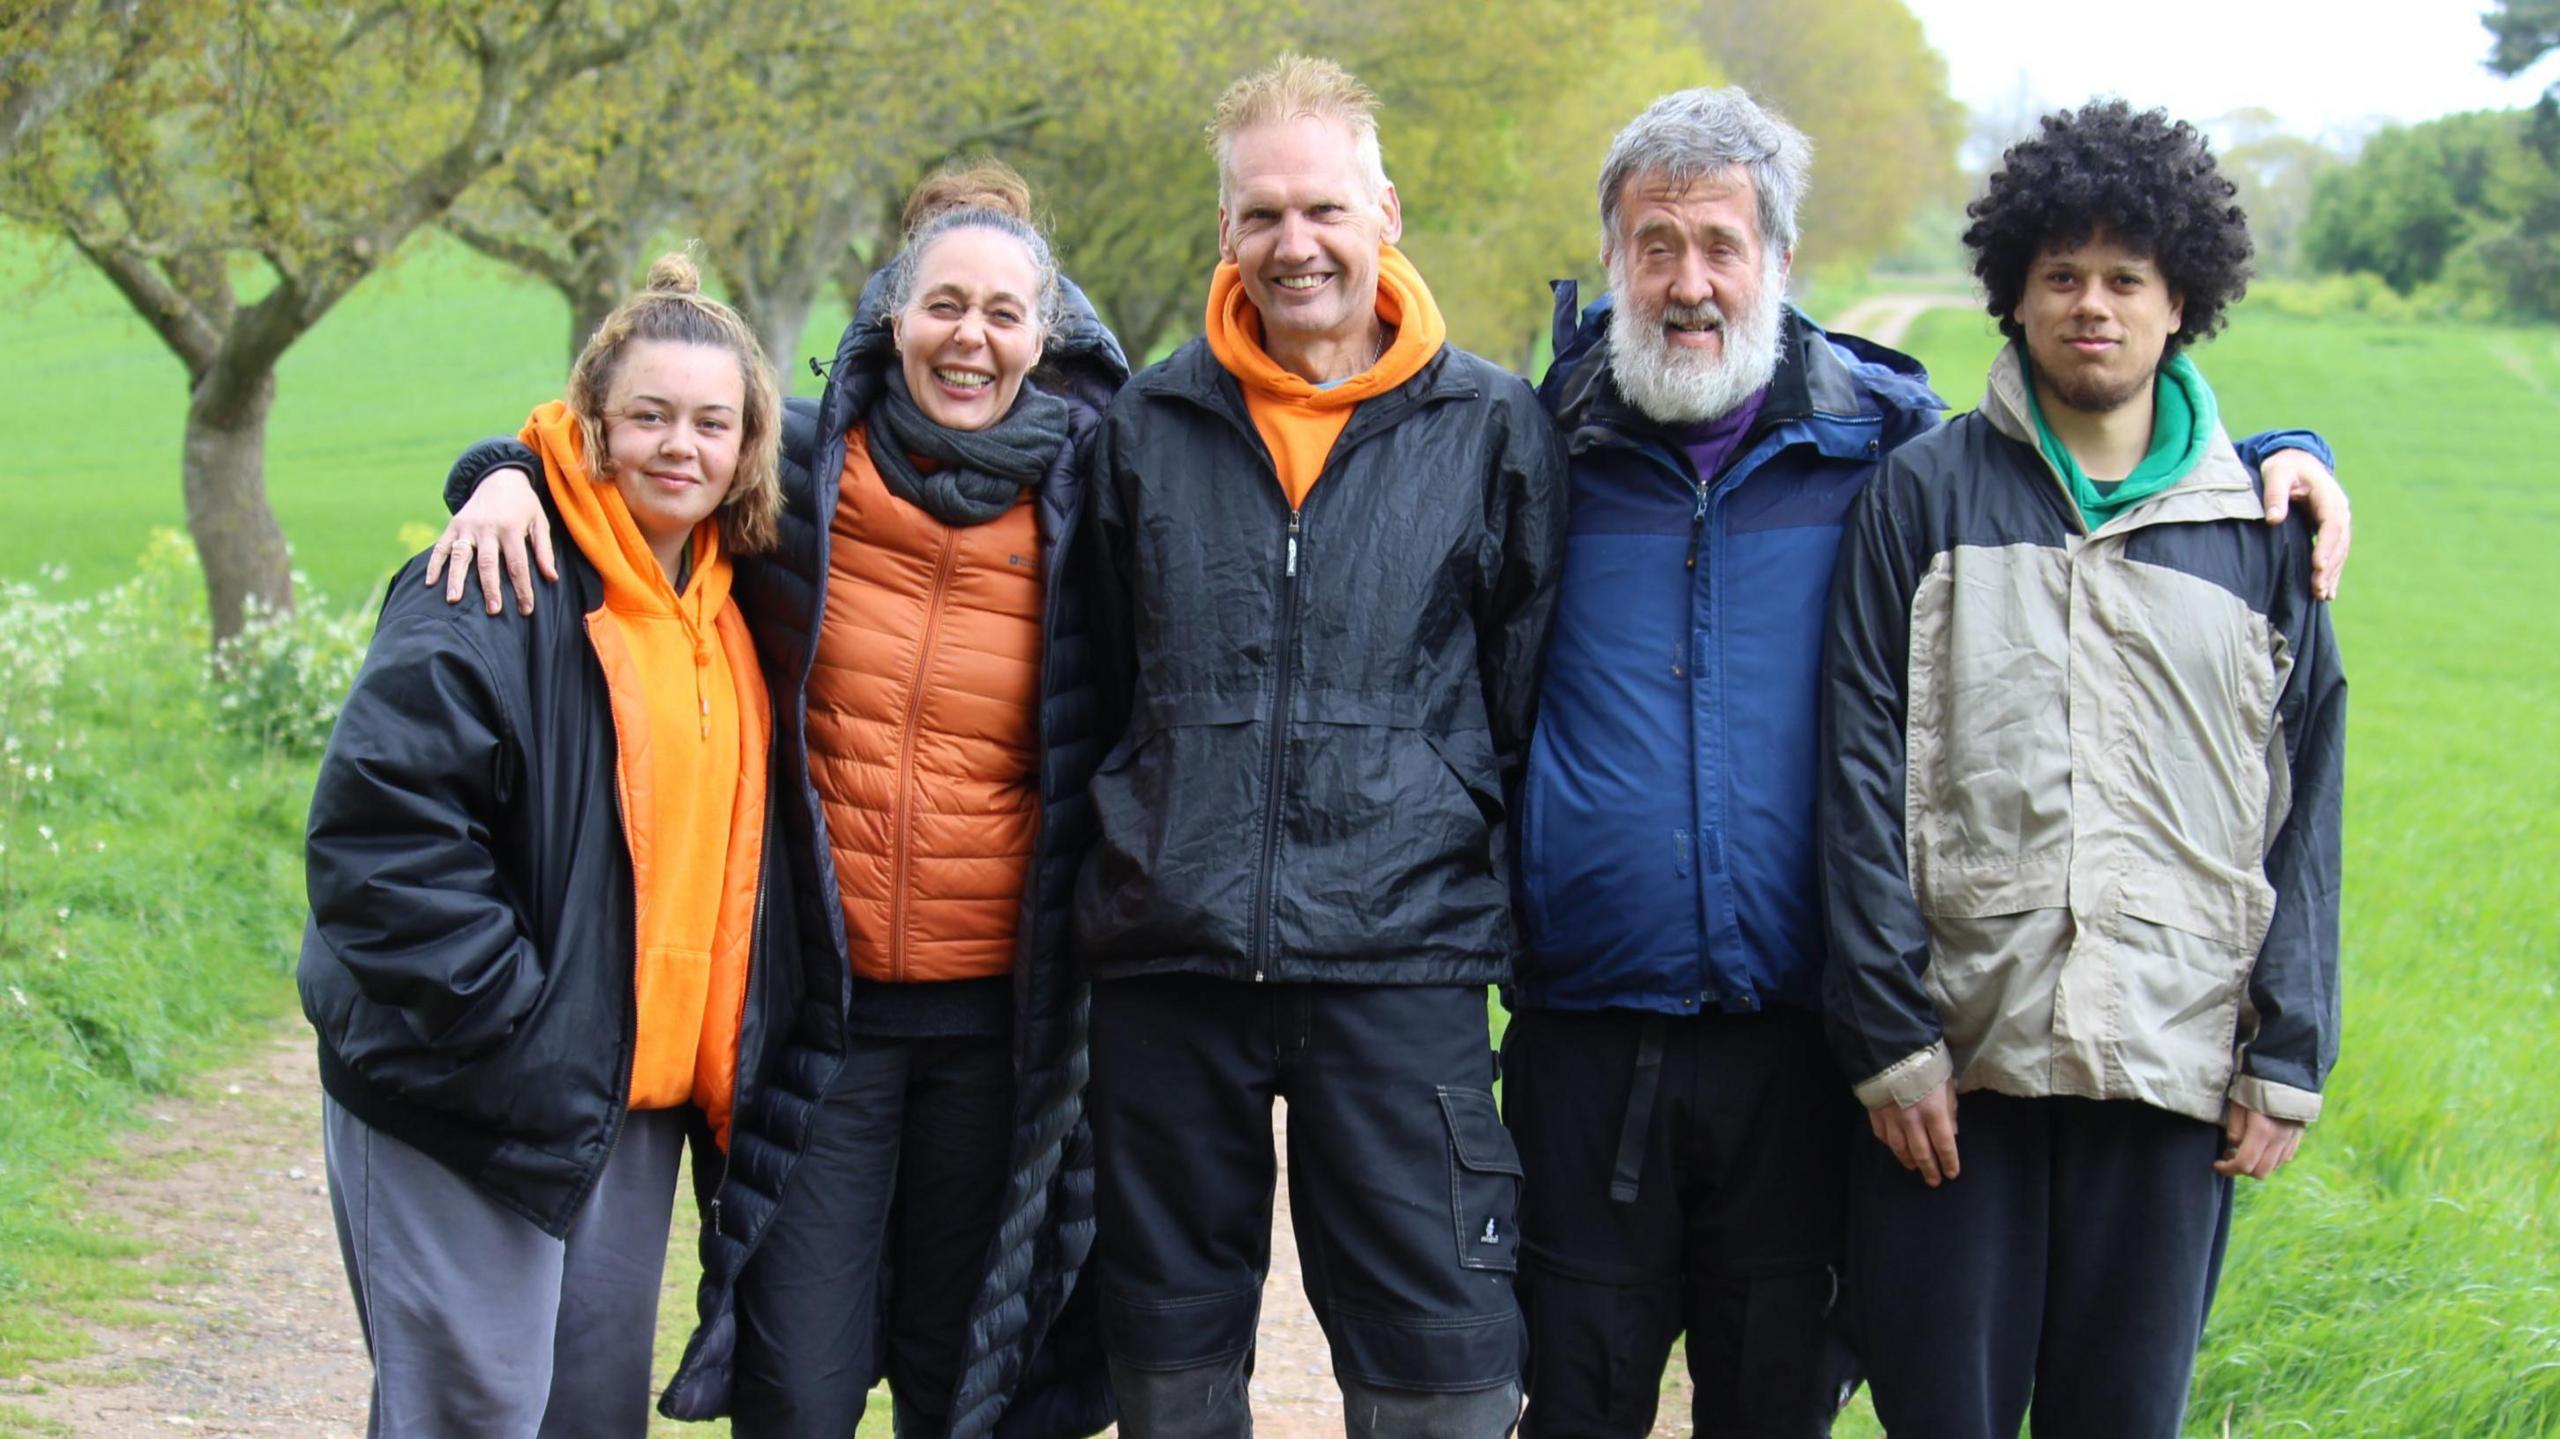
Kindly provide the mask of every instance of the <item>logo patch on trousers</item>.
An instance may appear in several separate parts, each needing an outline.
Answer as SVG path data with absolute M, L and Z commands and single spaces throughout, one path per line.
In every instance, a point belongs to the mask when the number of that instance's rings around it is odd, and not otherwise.
M 1495 1245 L 1501 1242 L 1495 1218 L 1488 1216 L 1478 1242 L 1487 1245 Z

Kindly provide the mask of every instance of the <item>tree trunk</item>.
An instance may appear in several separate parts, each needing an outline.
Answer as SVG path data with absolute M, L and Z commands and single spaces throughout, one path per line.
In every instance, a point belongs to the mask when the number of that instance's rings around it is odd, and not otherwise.
M 193 390 L 186 420 L 183 477 L 187 524 L 198 550 L 207 589 L 213 636 L 216 645 L 243 629 L 246 602 L 253 597 L 270 611 L 288 611 L 293 603 L 288 546 L 265 493 L 263 463 L 265 431 L 276 391 L 272 367 L 255 376 L 226 384 L 218 377 L 200 381 Z
M 608 274 L 603 267 L 590 264 L 585 267 L 577 284 L 561 288 L 570 305 L 568 364 L 572 368 L 589 340 L 624 298 L 622 276 L 619 270 Z
M 823 274 L 814 267 L 809 273 L 788 275 L 754 295 L 743 314 L 756 333 L 783 394 L 788 394 L 806 358 L 801 352 L 801 344 Z

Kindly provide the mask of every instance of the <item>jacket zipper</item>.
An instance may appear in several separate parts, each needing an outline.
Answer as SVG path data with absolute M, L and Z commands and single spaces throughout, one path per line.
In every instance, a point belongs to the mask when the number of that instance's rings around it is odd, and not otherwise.
M 1274 655 L 1278 667 L 1268 750 L 1264 832 L 1255 911 L 1253 981 L 1264 982 L 1270 952 L 1277 859 L 1285 781 L 1285 760 L 1294 672 L 1294 636 L 1299 549 L 1302 532 L 1302 509 L 1292 506 L 1286 531 L 1279 619 Z
M 892 980 L 903 982 L 907 977 L 907 904 L 912 843 L 912 799 L 914 750 L 920 725 L 926 677 L 932 660 L 956 558 L 956 533 L 946 531 L 942 538 L 937 570 L 907 698 L 907 717 L 900 745 L 895 810 L 891 880 L 890 964 Z

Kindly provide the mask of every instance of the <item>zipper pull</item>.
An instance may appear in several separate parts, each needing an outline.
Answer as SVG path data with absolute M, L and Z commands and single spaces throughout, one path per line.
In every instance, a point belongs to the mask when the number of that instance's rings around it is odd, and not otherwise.
M 1297 572 L 1299 538 L 1301 531 L 1301 512 L 1294 507 L 1291 511 L 1287 534 L 1284 578 L 1294 578 Z
M 1707 484 L 1701 482 L 1697 488 L 1697 497 L 1692 519 L 1693 528 L 1684 568 L 1694 571 L 1696 567 L 1698 549 L 1707 512 L 1709 490 Z

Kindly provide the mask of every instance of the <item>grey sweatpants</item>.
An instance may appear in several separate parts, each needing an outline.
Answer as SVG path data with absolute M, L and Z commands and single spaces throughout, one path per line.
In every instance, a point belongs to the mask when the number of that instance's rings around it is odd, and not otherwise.
M 324 1142 L 333 1216 L 374 1372 L 368 1436 L 383 1439 L 636 1439 L 647 1431 L 655 1318 L 686 1120 L 683 1109 L 630 1113 L 611 1157 L 565 1240 L 555 1239 L 421 1152 L 366 1125 L 324 1095 Z

